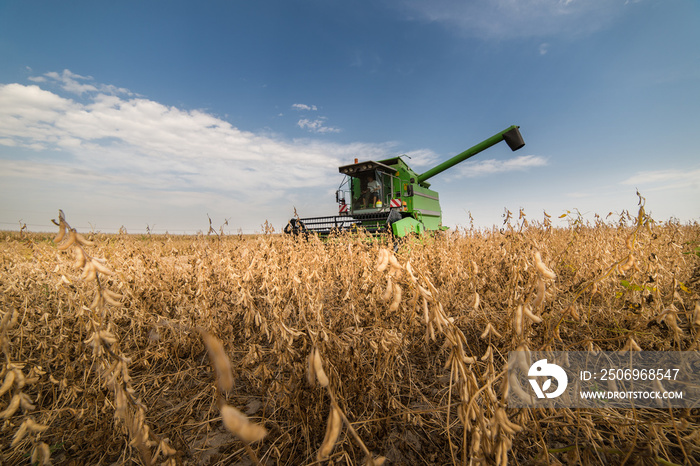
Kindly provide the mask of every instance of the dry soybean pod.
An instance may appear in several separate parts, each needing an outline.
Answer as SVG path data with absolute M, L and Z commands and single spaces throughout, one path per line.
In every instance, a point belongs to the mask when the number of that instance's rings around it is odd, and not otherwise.
M 341 430 L 342 422 L 338 409 L 333 406 L 329 414 L 325 436 L 322 444 L 318 452 L 317 457 L 318 461 L 323 461 L 327 459 L 334 447 Z
M 393 293 L 393 285 L 391 277 L 389 276 L 387 280 L 387 285 L 385 290 L 381 297 L 382 301 L 388 301 L 391 297 Z
M 210 357 L 211 362 L 215 369 L 217 376 L 217 383 L 219 390 L 223 392 L 231 390 L 233 387 L 233 375 L 229 359 L 225 352 L 221 341 L 217 338 L 206 332 L 202 331 L 201 334 Z
M 397 284 L 394 284 L 394 299 L 389 309 L 391 311 L 396 311 L 398 308 L 400 304 L 402 295 L 402 291 L 401 287 Z
M 382 272 L 385 270 L 389 262 L 389 251 L 383 248 L 382 247 L 379 251 L 378 261 L 377 266 L 377 271 Z
M 252 443 L 260 440 L 267 435 L 267 430 L 260 425 L 251 423 L 246 416 L 237 409 L 228 405 L 221 406 L 222 419 L 225 426 L 228 430 L 246 443 Z
M 542 276 L 549 279 L 554 279 L 556 276 L 553 271 L 546 266 L 543 262 L 539 251 L 536 251 L 534 255 L 536 267 Z
M 323 368 L 322 360 L 319 351 L 314 347 L 314 367 L 316 376 L 319 383 L 322 387 L 327 387 L 329 383 L 329 380 Z

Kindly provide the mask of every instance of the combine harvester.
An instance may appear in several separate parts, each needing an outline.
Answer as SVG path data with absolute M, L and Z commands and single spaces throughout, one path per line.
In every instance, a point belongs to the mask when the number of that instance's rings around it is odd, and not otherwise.
M 339 167 L 339 172 L 346 176 L 336 192 L 336 201 L 339 205 L 339 215 L 335 216 L 308 218 L 292 218 L 285 228 L 285 233 L 297 235 L 312 233 L 325 237 L 337 232 L 363 230 L 372 234 L 390 233 L 400 239 L 410 234 L 446 230 L 442 223 L 442 213 L 437 192 L 430 189 L 430 185 L 427 180 L 490 147 L 502 141 L 506 142 L 512 151 L 516 151 L 525 145 L 517 126 L 512 126 L 421 174 L 416 174 L 401 157 L 397 157 L 376 162 L 372 161 L 361 162 Z

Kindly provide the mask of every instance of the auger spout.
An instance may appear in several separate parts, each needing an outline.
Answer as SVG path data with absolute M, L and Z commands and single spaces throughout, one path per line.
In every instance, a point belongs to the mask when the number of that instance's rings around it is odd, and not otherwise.
M 514 125 L 468 149 L 465 151 L 436 166 L 422 174 L 418 175 L 416 182 L 421 183 L 438 174 L 498 143 L 504 139 L 512 151 L 516 151 L 525 145 L 525 144 L 517 126 Z

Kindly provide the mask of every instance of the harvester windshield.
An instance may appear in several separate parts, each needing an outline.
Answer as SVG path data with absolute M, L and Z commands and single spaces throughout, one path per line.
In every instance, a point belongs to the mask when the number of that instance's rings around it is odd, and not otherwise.
M 381 163 L 372 161 L 368 161 L 351 165 L 340 167 L 339 171 L 347 176 L 346 181 L 342 184 L 348 186 L 350 193 L 350 207 L 353 212 L 364 211 L 375 211 L 383 209 L 389 202 L 393 188 L 395 184 L 395 169 Z
M 361 209 L 374 208 L 381 202 L 383 189 L 383 185 L 381 177 L 377 172 L 373 171 L 364 173 L 357 176 L 352 176 L 350 181 L 352 188 L 352 206 L 353 210 Z

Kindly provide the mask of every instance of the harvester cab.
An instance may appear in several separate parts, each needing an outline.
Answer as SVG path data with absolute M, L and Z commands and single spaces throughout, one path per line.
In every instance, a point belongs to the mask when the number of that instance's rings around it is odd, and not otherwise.
M 294 234 L 314 232 L 324 237 L 334 232 L 361 228 L 370 233 L 388 232 L 400 238 L 412 233 L 444 230 L 438 192 L 430 189 L 428 179 L 492 146 L 504 140 L 513 151 L 520 149 L 524 143 L 517 126 L 512 126 L 503 131 L 421 174 L 414 172 L 401 156 L 385 160 L 359 162 L 355 158 L 355 163 L 339 167 L 339 172 L 345 176 L 336 193 L 336 201 L 339 205 L 338 216 L 332 216 L 301 219 L 297 218 L 291 220 L 285 229 L 286 233 Z
M 346 213 L 357 214 L 375 212 L 383 210 L 394 193 L 394 186 L 399 187 L 399 180 L 397 176 L 396 169 L 381 162 L 370 161 L 358 163 L 356 158 L 355 164 L 340 167 L 339 172 L 346 175 L 338 191 L 338 201 L 341 206 L 344 202 L 348 209 L 339 209 L 340 214 Z M 346 203 L 346 198 L 351 204 Z

